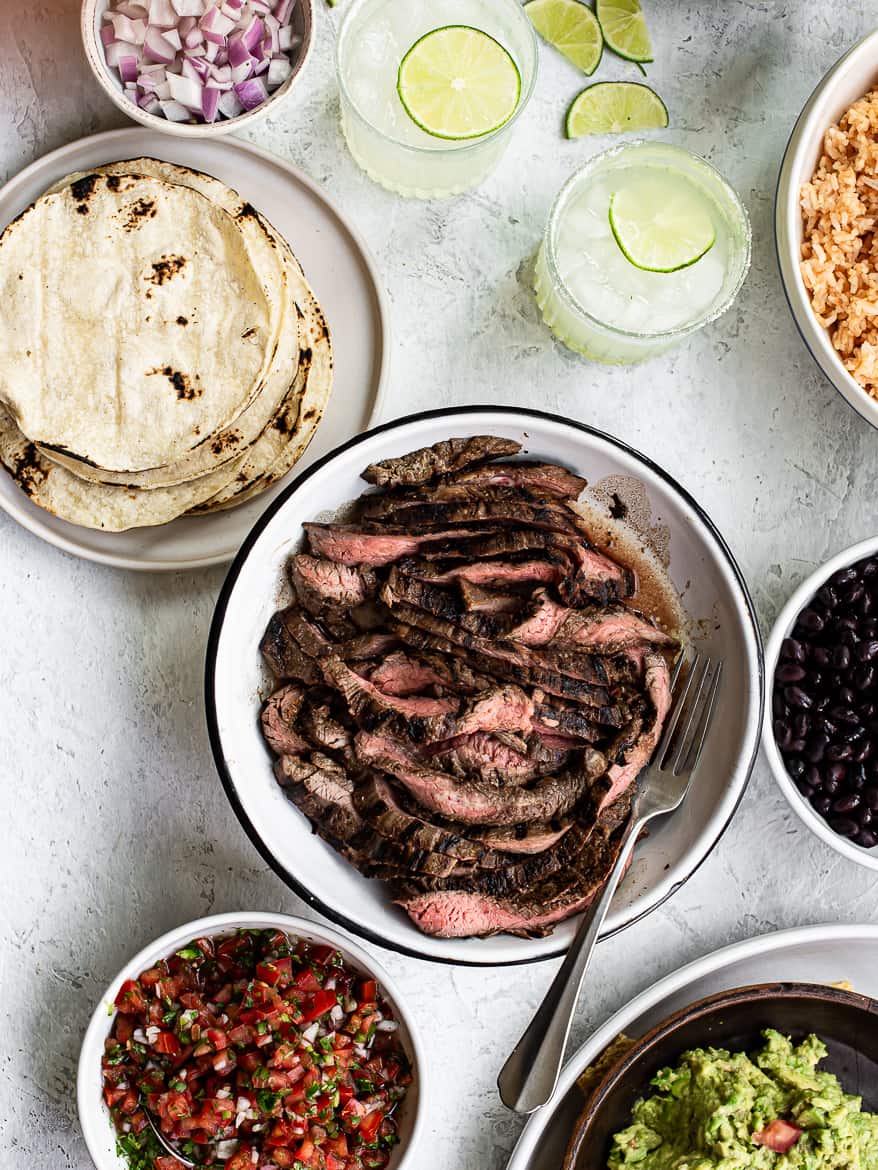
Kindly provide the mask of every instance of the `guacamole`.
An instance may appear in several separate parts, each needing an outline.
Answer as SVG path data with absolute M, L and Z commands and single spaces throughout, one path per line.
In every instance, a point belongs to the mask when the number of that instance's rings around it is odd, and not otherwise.
M 676 1067 L 662 1069 L 651 1082 L 656 1092 L 635 1104 L 631 1125 L 614 1136 L 608 1165 L 613 1170 L 637 1166 L 638 1170 L 878 1170 L 878 1115 L 863 1112 L 860 1098 L 845 1094 L 836 1076 L 816 1068 L 826 1054 L 826 1046 L 813 1034 L 797 1046 L 773 1029 L 764 1031 L 765 1046 L 752 1056 L 719 1049 L 697 1049 L 685 1053 Z

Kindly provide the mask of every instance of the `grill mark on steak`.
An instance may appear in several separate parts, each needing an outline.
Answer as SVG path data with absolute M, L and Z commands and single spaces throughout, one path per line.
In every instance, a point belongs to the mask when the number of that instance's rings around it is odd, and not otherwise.
M 635 612 L 620 605 L 614 605 L 602 608 L 572 609 L 560 605 L 544 590 L 537 590 L 534 595 L 532 613 L 500 637 L 531 647 L 542 647 L 548 644 L 571 644 L 593 653 L 613 656 L 642 645 L 672 648 L 677 646 L 676 640 Z
M 552 694 L 573 699 L 589 707 L 589 716 L 597 722 L 619 728 L 626 722 L 625 713 L 619 705 L 610 702 L 609 691 L 604 687 L 570 678 L 540 664 L 539 658 L 530 653 L 527 648 L 511 644 L 508 652 L 485 639 L 478 638 L 455 626 L 405 604 L 393 607 L 390 625 L 401 640 L 416 649 L 429 649 L 483 662 L 490 660 L 490 669 L 496 674 L 511 681 L 538 687 Z
M 457 438 L 441 441 L 429 447 L 419 449 L 400 457 L 387 459 L 368 466 L 361 475 L 367 482 L 383 487 L 390 487 L 423 484 L 437 476 L 464 469 L 472 465 L 504 456 L 516 455 L 522 448 L 518 442 L 493 436 L 475 436 L 468 438 Z
M 522 893 L 499 898 L 479 892 L 456 890 L 423 893 L 403 886 L 396 893 L 395 899 L 424 933 L 440 937 L 485 937 L 502 932 L 528 937 L 539 937 L 549 933 L 555 924 L 587 908 L 603 885 L 617 856 L 619 847 L 618 816 L 609 815 L 604 817 L 573 866 Z
M 460 594 L 450 590 L 446 590 L 401 574 L 393 567 L 380 591 L 381 598 L 388 607 L 392 609 L 401 603 L 406 603 L 446 621 L 454 622 L 460 629 L 478 637 L 488 639 L 500 636 L 515 625 L 516 618 L 507 612 L 493 612 L 489 613 L 469 612 Z
M 528 751 L 527 744 L 524 751 L 504 742 L 496 736 L 482 731 L 469 735 L 461 735 L 439 743 L 426 746 L 422 754 L 429 759 L 439 758 L 444 768 L 464 777 L 474 777 L 498 787 L 519 786 L 530 783 L 563 768 L 570 758 L 569 751 Z
M 426 767 L 398 741 L 385 734 L 379 735 L 359 732 L 355 740 L 355 750 L 360 761 L 395 776 L 423 807 L 449 819 L 486 825 L 509 825 L 534 820 L 545 820 L 562 815 L 576 804 L 593 780 L 605 771 L 607 761 L 600 753 L 588 749 L 576 771 L 540 780 L 532 789 L 512 789 L 501 792 L 486 785 L 475 783 L 457 783 L 447 774 Z
M 388 529 L 371 530 L 367 527 L 350 525 L 324 524 L 307 522 L 302 525 L 306 532 L 311 550 L 314 555 L 343 565 L 375 568 L 384 566 L 404 556 L 414 556 L 425 547 L 449 537 L 456 538 L 457 532 L 427 532 L 416 534 Z M 480 535 L 484 530 L 477 527 L 459 534 L 470 536 Z
M 517 594 L 509 594 L 499 590 L 462 580 L 458 584 L 458 589 L 464 609 L 468 613 L 501 615 L 519 613 L 523 607 L 524 598 Z
M 384 632 L 369 632 L 344 641 L 339 646 L 339 655 L 347 663 L 376 658 L 382 658 L 396 651 L 400 650 L 401 644 L 395 635 Z
M 311 612 L 318 614 L 326 608 L 340 608 L 346 611 L 362 604 L 375 595 L 377 588 L 377 579 L 371 570 L 361 570 L 326 559 L 300 554 L 290 558 L 289 573 L 292 585 L 301 604 Z
M 320 663 L 326 682 L 336 687 L 343 696 L 352 715 L 359 725 L 369 731 L 375 730 L 390 722 L 415 742 L 431 739 L 443 738 L 454 726 L 454 717 L 459 706 L 459 700 L 424 697 L 403 697 L 384 694 L 368 680 L 352 671 L 337 655 L 331 654 Z
M 340 757 L 345 761 L 350 761 L 353 757 L 353 733 L 336 716 L 328 703 L 314 703 L 306 701 L 299 716 L 299 726 L 302 733 L 310 742 L 321 750 L 335 757 Z
M 496 828 L 488 829 L 478 834 L 477 839 L 486 846 L 503 853 L 524 854 L 539 853 L 554 846 L 572 826 L 574 822 L 571 818 L 560 818 L 550 822 L 519 825 L 508 828 Z
M 298 643 L 293 637 L 286 621 L 291 611 L 285 610 L 274 614 L 270 620 L 260 645 L 261 654 L 277 679 L 294 679 L 309 685 L 316 685 L 322 682 L 322 677 L 312 657 L 304 653 Z
M 660 654 L 652 654 L 645 657 L 645 682 L 653 707 L 652 717 L 633 745 L 622 751 L 622 762 L 612 764 L 608 771 L 611 787 L 605 799 L 605 804 L 610 804 L 629 789 L 641 771 L 649 762 L 658 744 L 671 703 L 670 676 L 666 660 Z
M 564 558 L 549 560 L 501 561 L 484 560 L 471 563 L 457 563 L 453 560 L 438 561 L 425 558 L 404 558 L 397 563 L 400 572 L 416 580 L 427 581 L 437 585 L 457 583 L 463 594 L 464 588 L 515 586 L 537 583 L 558 585 L 564 579 Z
M 263 736 L 269 746 L 277 755 L 298 754 L 309 750 L 309 744 L 295 731 L 295 724 L 305 697 L 305 691 L 297 685 L 289 684 L 276 691 L 264 705 L 261 715 L 261 726 Z

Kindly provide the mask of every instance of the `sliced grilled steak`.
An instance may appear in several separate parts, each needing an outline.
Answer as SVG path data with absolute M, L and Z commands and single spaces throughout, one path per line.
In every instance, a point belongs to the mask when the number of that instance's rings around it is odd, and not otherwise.
M 315 556 L 349 566 L 378 567 L 386 565 L 404 556 L 415 556 L 424 548 L 448 538 L 455 539 L 459 536 L 475 536 L 483 534 L 484 529 L 476 527 L 468 531 L 460 529 L 449 532 L 430 532 L 413 535 L 408 532 L 382 528 L 371 530 L 367 527 L 307 522 L 303 526 L 308 536 L 310 547 Z
M 404 558 L 398 562 L 399 571 L 412 578 L 438 585 L 458 583 L 463 595 L 465 585 L 471 589 L 513 587 L 538 583 L 559 585 L 570 565 L 562 558 L 518 561 L 482 560 L 471 563 L 456 561 L 452 559 L 436 560 L 425 558 Z
M 360 605 L 377 593 L 377 579 L 371 570 L 361 570 L 324 559 L 301 554 L 292 557 L 289 566 L 289 575 L 297 596 L 304 607 L 310 611 L 318 614 L 326 608 L 340 608 L 346 611 Z
M 392 634 L 381 632 L 370 632 L 345 641 L 338 648 L 339 655 L 348 663 L 372 659 L 381 659 L 395 651 L 400 650 L 401 645 L 398 639 Z
M 462 777 L 474 777 L 486 783 L 501 787 L 524 785 L 561 770 L 569 760 L 569 752 L 544 751 L 528 753 L 526 744 L 524 751 L 501 741 L 498 737 L 483 732 L 470 735 L 463 735 L 426 747 L 423 753 L 426 757 L 439 759 L 443 767 Z
M 305 691 L 295 684 L 288 684 L 275 692 L 266 703 L 261 714 L 261 724 L 263 736 L 271 749 L 279 756 L 288 754 L 293 755 L 309 750 L 309 745 L 295 729 L 295 724 L 305 697 Z
M 632 572 L 591 547 L 581 532 L 570 532 L 568 528 L 548 529 L 528 521 L 529 510 L 519 508 L 520 514 L 516 525 L 488 534 L 455 538 L 452 532 L 444 542 L 424 545 L 419 555 L 423 558 L 453 558 L 472 562 L 499 556 L 515 556 L 535 550 L 547 550 L 560 571 L 557 584 L 561 597 L 572 603 L 589 596 L 602 604 L 632 596 L 636 588 L 635 576 Z M 565 510 L 556 509 L 565 524 L 567 514 Z
M 619 727 L 626 722 L 624 709 L 611 702 L 607 688 L 567 677 L 550 668 L 543 668 L 538 655 L 524 647 L 510 645 L 508 651 L 486 639 L 477 638 L 456 626 L 406 604 L 394 606 L 390 625 L 401 640 L 413 648 L 430 650 L 461 657 L 465 660 L 489 667 L 492 673 L 515 682 L 538 687 L 552 694 L 567 697 L 589 707 L 589 717 L 602 724 Z
M 549 933 L 555 924 L 587 908 L 603 885 L 617 856 L 619 842 L 618 817 L 608 810 L 575 862 L 562 871 L 521 893 L 513 893 L 505 897 L 493 897 L 486 893 L 457 890 L 421 893 L 402 886 L 395 898 L 423 932 L 440 937 L 459 937 L 486 936 L 506 932 L 526 937 L 537 937 Z
M 408 604 L 446 621 L 453 622 L 462 630 L 477 637 L 489 639 L 499 637 L 515 626 L 517 620 L 514 614 L 501 611 L 485 612 L 470 612 L 458 591 L 437 587 L 429 583 L 405 576 L 394 567 L 390 571 L 387 579 L 380 591 L 380 597 L 391 610 L 402 603 Z
M 385 658 L 369 674 L 369 681 L 386 695 L 403 696 L 415 695 L 434 685 L 441 685 L 449 680 L 448 673 L 439 670 L 398 650 Z
M 462 580 L 458 584 L 458 590 L 466 612 L 491 615 L 520 613 L 526 600 L 519 594 L 511 594 Z
M 574 806 L 596 777 L 605 772 L 606 760 L 599 752 L 587 750 L 580 765 L 575 771 L 541 780 L 533 788 L 500 790 L 479 783 L 457 783 L 448 775 L 423 766 L 399 741 L 388 735 L 360 732 L 355 741 L 355 751 L 362 762 L 395 776 L 425 808 L 453 820 L 486 825 L 510 825 L 533 820 L 546 820 L 562 815 Z
M 510 828 L 491 828 L 478 833 L 478 841 L 486 846 L 503 853 L 526 854 L 539 853 L 554 846 L 574 824 L 572 817 L 567 817 L 544 823 L 538 822 L 514 826 Z
M 531 647 L 572 644 L 589 652 L 610 656 L 617 655 L 633 647 L 644 645 L 673 648 L 677 645 L 675 639 L 633 611 L 619 605 L 573 609 L 560 605 L 543 589 L 534 593 L 534 605 L 531 614 L 507 633 L 504 639 Z
M 403 697 L 384 694 L 368 680 L 352 671 L 335 655 L 330 655 L 320 663 L 326 682 L 336 687 L 343 696 L 352 715 L 359 725 L 366 730 L 375 730 L 389 723 L 415 742 L 443 738 L 453 732 L 459 701 L 455 699 L 439 699 L 421 696 Z
M 312 657 L 303 653 L 301 648 L 290 632 L 287 621 L 291 611 L 285 610 L 274 614 L 270 620 L 260 645 L 260 649 L 266 662 L 277 679 L 294 679 L 310 685 L 317 685 L 322 681 L 322 677 Z
M 353 732 L 342 723 L 333 712 L 329 703 L 313 703 L 309 701 L 304 704 L 299 719 L 299 726 L 302 733 L 310 743 L 325 752 L 346 761 L 352 759 Z
M 645 677 L 647 690 L 653 705 L 653 716 L 632 746 L 622 752 L 622 763 L 614 763 L 608 770 L 611 787 L 603 803 L 607 806 L 628 790 L 644 767 L 648 764 L 658 744 L 671 703 L 670 676 L 666 660 L 660 654 L 648 654 L 645 660 Z
M 316 832 L 357 867 L 365 875 L 394 880 L 410 876 L 426 884 L 455 875 L 461 877 L 461 862 L 454 856 L 431 852 L 414 845 L 401 845 L 399 841 L 376 832 L 361 816 L 354 803 L 354 787 L 347 774 L 331 760 L 315 751 L 307 761 L 284 756 L 276 762 L 275 770 L 278 781 L 288 797 L 308 818 Z M 491 863 L 491 851 L 479 850 Z
M 516 455 L 522 446 L 514 441 L 491 436 L 475 436 L 468 438 L 452 438 L 412 452 L 406 455 L 381 461 L 366 468 L 361 477 L 368 482 L 383 487 L 390 487 L 423 484 L 438 476 L 461 470 L 469 466 L 505 456 Z
M 463 825 L 458 832 L 453 825 L 438 825 L 410 814 L 400 804 L 398 795 L 385 777 L 371 773 L 354 791 L 354 803 L 361 816 L 379 835 L 406 846 L 446 856 L 456 860 L 488 867 L 506 864 L 508 859 L 480 842 L 466 837 Z

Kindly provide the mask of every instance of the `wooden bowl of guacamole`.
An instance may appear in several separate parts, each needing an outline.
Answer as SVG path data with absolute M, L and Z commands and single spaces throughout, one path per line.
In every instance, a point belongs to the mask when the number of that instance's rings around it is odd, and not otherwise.
M 850 991 L 810 984 L 776 983 L 723 991 L 683 1009 L 635 1041 L 602 1072 L 575 1127 L 562 1170 L 665 1170 L 685 1163 L 707 1170 L 720 1165 L 758 1170 L 827 1170 L 839 1166 L 878 1166 L 878 1002 Z

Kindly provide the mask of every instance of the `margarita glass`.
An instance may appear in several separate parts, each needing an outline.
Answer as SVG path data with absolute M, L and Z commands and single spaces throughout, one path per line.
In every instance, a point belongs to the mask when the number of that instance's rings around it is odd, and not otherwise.
M 592 359 L 617 364 L 637 362 L 658 354 L 719 316 L 732 304 L 745 278 L 750 263 L 751 235 L 748 216 L 736 193 L 711 165 L 686 150 L 664 143 L 640 141 L 611 149 L 594 157 L 569 179 L 555 201 L 535 265 L 535 290 L 544 321 L 568 347 Z M 610 222 L 610 204 L 622 190 L 629 196 L 643 190 L 646 199 L 682 199 L 713 224 L 713 241 L 703 255 L 672 272 L 641 269 L 626 256 Z
M 495 167 L 510 139 L 514 125 L 532 94 L 537 72 L 538 48 L 534 28 L 518 0 L 405 0 L 354 0 L 342 23 L 338 36 L 337 57 L 342 129 L 354 159 L 373 180 L 402 195 L 429 198 L 456 194 L 479 185 Z M 513 58 L 521 79 L 520 96 L 513 115 L 498 129 L 477 138 L 451 140 L 432 136 L 418 126 L 405 110 L 396 89 L 400 62 L 412 46 L 427 33 L 449 25 L 463 25 L 485 32 L 501 44 Z

